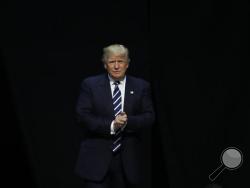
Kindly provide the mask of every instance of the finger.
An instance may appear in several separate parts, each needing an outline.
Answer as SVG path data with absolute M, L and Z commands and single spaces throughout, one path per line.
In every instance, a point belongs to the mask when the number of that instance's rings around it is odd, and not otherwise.
M 116 119 L 119 121 L 126 121 L 128 119 L 127 116 L 121 116 Z
M 118 125 L 119 124 L 123 124 L 124 121 L 122 119 L 118 119 L 120 120 L 117 120 Z
M 127 114 L 124 112 L 120 112 L 119 115 L 123 116 L 123 115 Z
M 124 113 L 120 114 L 120 116 L 125 117 L 123 116 L 127 117 L 127 115 L 124 111 Z
M 121 120 L 124 124 L 127 120 L 128 119 L 121 119 Z
M 123 120 L 127 119 L 127 116 L 122 116 L 118 119 Z
M 127 122 L 125 120 L 121 120 L 117 123 L 120 124 L 122 126 Z
M 121 119 L 122 116 L 118 115 L 114 118 L 117 120 Z
M 116 120 L 115 121 L 119 123 L 121 120 L 121 118 L 116 118 Z

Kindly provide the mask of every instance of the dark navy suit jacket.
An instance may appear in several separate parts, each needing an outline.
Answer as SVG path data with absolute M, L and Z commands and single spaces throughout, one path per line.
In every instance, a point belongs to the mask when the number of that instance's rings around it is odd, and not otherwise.
M 114 114 L 110 84 L 107 73 L 95 76 L 86 79 L 82 82 L 80 94 L 77 104 L 77 113 L 79 122 L 85 130 L 85 137 L 80 146 L 80 150 L 78 160 L 76 166 L 76 173 L 81 177 L 88 180 L 101 181 L 106 174 L 113 154 L 111 147 L 114 139 L 110 132 L 111 123 L 114 119 Z M 128 118 L 127 124 L 123 132 L 123 136 L 121 154 L 122 161 L 127 179 L 132 183 L 137 183 L 140 179 L 141 172 L 140 161 L 144 160 L 140 156 L 141 152 L 140 131 L 145 127 L 152 125 L 154 121 L 154 113 L 149 82 L 148 84 L 145 80 L 126 75 L 126 80 L 124 104 L 124 110 L 127 114 Z

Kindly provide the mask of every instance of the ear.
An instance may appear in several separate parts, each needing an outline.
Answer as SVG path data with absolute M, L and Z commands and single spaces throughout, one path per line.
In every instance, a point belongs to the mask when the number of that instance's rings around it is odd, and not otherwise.
M 107 69 L 107 66 L 105 62 L 104 64 L 104 68 Z

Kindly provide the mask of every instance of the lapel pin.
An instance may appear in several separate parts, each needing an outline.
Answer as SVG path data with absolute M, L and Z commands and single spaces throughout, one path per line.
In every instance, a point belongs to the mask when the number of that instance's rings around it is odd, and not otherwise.
M 134 91 L 130 91 L 130 94 L 134 94 Z

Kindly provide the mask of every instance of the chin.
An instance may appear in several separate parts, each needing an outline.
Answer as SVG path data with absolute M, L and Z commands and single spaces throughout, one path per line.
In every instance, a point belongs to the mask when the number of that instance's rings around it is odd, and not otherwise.
M 122 77 L 115 76 L 113 76 L 113 78 L 118 80 Z
M 113 78 L 119 79 L 123 77 L 122 75 L 112 75 Z

